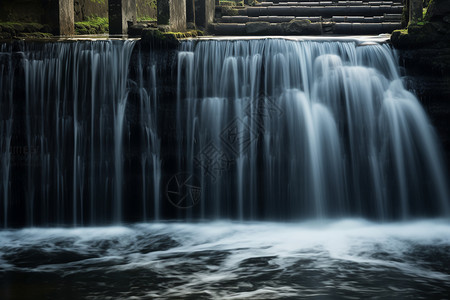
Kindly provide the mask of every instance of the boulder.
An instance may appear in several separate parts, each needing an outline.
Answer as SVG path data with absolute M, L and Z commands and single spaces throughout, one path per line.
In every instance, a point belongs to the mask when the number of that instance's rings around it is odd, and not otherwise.
M 269 35 L 271 30 L 271 24 L 268 22 L 248 22 L 250 23 L 246 23 L 245 30 L 246 28 L 246 33 L 249 35 Z
M 448 0 L 431 0 L 425 18 L 426 21 L 434 21 L 441 20 L 445 17 L 450 15 L 450 1 Z
M 296 20 L 294 19 L 287 23 L 282 23 L 284 34 L 289 35 L 318 35 L 322 34 L 322 27 L 320 23 L 312 23 L 308 20 Z

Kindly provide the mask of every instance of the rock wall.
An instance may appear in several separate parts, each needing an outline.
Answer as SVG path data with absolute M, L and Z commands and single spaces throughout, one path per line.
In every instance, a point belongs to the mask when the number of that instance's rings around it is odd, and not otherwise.
M 157 17 L 159 25 L 168 25 L 168 30 L 173 31 L 186 31 L 186 0 L 158 0 L 157 5 Z
M 74 0 L 75 22 L 84 21 L 93 16 L 102 17 L 108 17 L 108 0 Z M 146 18 L 150 17 L 156 19 L 156 0 L 136 0 L 136 6 L 137 18 Z
M 45 11 L 43 1 L 39 0 L 13 0 L 15 1 L 2 0 L 0 3 L 0 21 L 7 22 L 5 21 L 14 22 L 41 23 L 42 23 L 42 17 Z
M 84 21 L 93 16 L 102 17 L 108 17 L 108 0 L 74 0 L 75 23 L 76 22 Z
M 196 26 L 202 29 L 206 29 L 208 25 L 212 23 L 214 19 L 215 9 L 215 0 L 198 0 L 196 1 L 195 2 L 195 20 Z
M 392 45 L 398 49 L 400 63 L 404 69 L 407 76 L 408 87 L 416 93 L 427 111 L 432 121 L 443 144 L 447 159 L 447 164 L 450 170 L 450 0 L 430 0 L 428 8 L 423 23 L 410 26 L 404 30 L 394 31 L 391 38 Z

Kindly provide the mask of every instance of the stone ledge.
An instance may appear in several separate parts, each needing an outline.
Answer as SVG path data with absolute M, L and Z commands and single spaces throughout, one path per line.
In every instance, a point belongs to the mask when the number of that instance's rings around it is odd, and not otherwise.
M 208 30 L 209 31 L 214 34 L 227 35 L 322 35 L 322 26 L 320 22 L 312 23 L 308 20 L 292 20 L 289 22 L 276 23 L 262 22 L 249 22 L 245 24 L 229 23 L 219 23 L 211 24 Z

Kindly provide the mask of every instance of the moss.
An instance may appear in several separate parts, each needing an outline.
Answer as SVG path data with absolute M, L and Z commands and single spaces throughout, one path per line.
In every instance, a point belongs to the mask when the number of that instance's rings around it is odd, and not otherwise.
M 137 20 L 139 22 L 156 22 L 157 20 L 156 18 L 149 16 L 141 16 L 143 17 L 138 17 Z
M 226 6 L 244 6 L 244 1 L 242 0 L 220 0 L 219 3 L 219 5 Z
M 191 38 L 203 35 L 203 32 L 199 30 L 193 30 L 185 32 L 164 32 L 158 29 L 154 28 L 147 28 L 142 31 L 141 42 L 144 47 L 149 47 L 155 49 L 161 49 L 159 48 L 168 49 L 177 49 L 180 43 L 180 39 Z
M 0 22 L 0 39 L 9 39 L 17 37 L 30 37 L 28 36 L 37 37 L 44 37 L 53 36 L 49 32 L 50 30 L 48 26 L 43 24 L 35 23 L 30 23 L 8 22 Z
M 94 17 L 89 17 L 87 21 L 80 22 L 76 22 L 75 25 L 75 30 L 76 34 L 100 34 L 107 33 L 109 29 L 109 27 L 108 18 Z
M 430 21 L 431 17 L 432 6 L 434 5 L 434 0 L 430 0 L 426 8 L 424 8 L 423 13 L 423 20 L 426 21 Z
M 221 9 L 223 17 L 224 16 L 234 16 L 238 15 L 238 10 L 230 7 L 224 6 Z
M 447 27 L 443 26 L 439 23 L 425 22 L 422 24 L 409 25 L 407 29 L 400 30 L 396 30 L 392 33 L 391 38 L 391 42 L 396 48 L 403 49 L 431 48 L 446 48 L 450 46 L 450 31 Z
M 402 29 L 394 30 L 393 33 L 394 35 L 394 33 L 399 34 L 408 34 L 408 29 L 406 28 L 407 29 Z
M 19 35 L 19 37 L 30 38 L 50 38 L 54 36 L 50 33 L 38 32 L 33 32 L 31 33 L 23 33 Z
M 180 39 L 191 38 L 204 35 L 203 34 L 203 32 L 199 30 L 190 30 L 192 31 L 182 32 L 170 32 L 162 33 L 162 35 L 166 38 L 171 38 Z

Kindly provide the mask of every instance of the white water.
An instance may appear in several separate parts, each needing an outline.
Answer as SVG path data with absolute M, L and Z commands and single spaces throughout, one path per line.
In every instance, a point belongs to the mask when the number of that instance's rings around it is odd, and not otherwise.
M 354 215 L 382 219 L 400 218 L 405 219 L 437 213 L 449 214 L 447 181 L 440 148 L 431 125 L 416 97 L 404 88 L 400 78 L 395 55 L 387 44 L 360 45 L 356 42 L 299 41 L 279 39 L 257 40 L 224 40 L 190 41 L 183 43 L 178 58 L 178 125 L 179 143 L 180 169 L 198 176 L 202 181 L 201 218 L 233 217 L 240 219 L 261 218 L 283 220 L 287 218 L 345 216 Z
M 429 122 L 416 97 L 404 89 L 397 68 L 395 55 L 387 45 L 358 46 L 357 42 L 342 42 L 253 39 L 244 41 L 205 41 L 183 43 L 173 77 L 177 79 L 176 116 L 177 144 L 164 145 L 158 130 L 159 105 L 168 99 L 158 99 L 158 58 L 136 55 L 135 83 L 127 77 L 133 43 L 117 41 L 47 44 L 42 48 L 23 44 L 21 53 L 2 45 L 0 50 L 0 136 L 2 225 L 8 227 L 10 216 L 23 218 L 28 225 L 53 223 L 80 226 L 122 221 L 126 213 L 136 215 L 145 222 L 165 218 L 161 198 L 164 172 L 163 150 L 177 150 L 177 171 L 192 173 L 199 178 L 201 201 L 191 209 L 172 208 L 179 219 L 215 219 L 211 222 L 134 224 L 129 226 L 7 229 L 0 231 L 0 298 L 37 297 L 107 299 L 153 298 L 220 299 L 289 299 L 303 297 L 330 298 L 444 298 L 450 289 L 450 225 L 447 219 L 377 223 L 345 217 L 352 216 L 380 219 L 408 219 L 419 216 L 448 216 L 447 181 L 439 147 Z M 132 164 L 124 155 L 137 139 L 140 145 L 131 184 L 125 170 Z M 24 73 L 23 98 L 13 96 L 17 92 L 14 71 Z M 230 218 L 240 220 L 256 219 L 277 220 L 283 222 L 243 222 L 221 221 Z M 20 185 L 10 178 L 11 174 L 21 178 Z M 140 111 L 127 117 L 127 109 Z
M 341 41 L 270 39 L 204 40 L 183 42 L 174 63 L 158 61 L 165 55 L 160 52 L 141 53 L 138 48 L 132 56 L 135 41 L 105 41 L 43 44 L 23 43 L 1 46 L 1 166 L 1 225 L 70 224 L 74 226 L 92 224 L 119 223 L 125 220 L 156 221 L 169 218 L 183 219 L 292 220 L 309 218 L 358 217 L 386 220 L 449 215 L 448 184 L 440 147 L 430 123 L 416 97 L 403 87 L 395 55 L 388 45 L 345 40 Z M 180 172 L 193 177 L 201 192 L 199 204 L 190 209 L 174 208 L 167 199 L 169 179 Z M 176 142 L 165 135 L 167 125 L 176 127 Z M 166 108 L 176 113 L 165 113 Z
M 123 221 L 124 194 L 123 187 L 126 180 L 124 176 L 124 145 L 129 137 L 129 121 L 126 117 L 127 104 L 130 90 L 129 75 L 129 65 L 135 41 L 99 41 L 93 42 L 59 43 L 2 45 L 0 70 L 2 90 L 0 101 L 2 110 L 1 127 L 1 161 L 2 225 L 8 226 L 9 207 L 17 207 L 12 213 L 16 216 L 23 217 L 19 210 L 23 208 L 27 225 L 55 223 L 70 223 L 74 225 L 97 224 L 106 221 L 116 223 Z M 144 196 L 155 200 L 159 194 L 160 169 L 159 144 L 156 134 L 156 82 L 155 65 L 143 66 L 138 70 L 140 80 L 136 83 L 142 112 L 139 117 L 142 130 L 142 169 Z M 141 201 L 140 208 L 146 220 L 146 203 Z M 11 162 L 14 166 L 15 180 L 10 178 Z M 159 200 L 152 201 L 157 212 Z M 156 211 L 151 218 L 158 219 Z M 13 137 L 13 150 L 9 149 Z M 10 188 L 11 182 L 15 184 L 14 188 Z M 12 128 L 13 120 L 17 126 Z M 14 82 L 16 78 L 21 82 Z
M 44 229 L 33 228 L 0 232 L 0 274 L 35 274 L 53 284 L 52 289 L 64 294 L 64 286 L 59 286 L 60 279 L 54 281 L 52 274 L 58 274 L 58 278 L 69 278 L 71 287 L 78 287 L 80 295 L 97 299 L 112 296 L 118 300 L 133 297 L 168 298 L 228 299 L 232 298 L 245 299 L 287 299 L 291 297 L 349 297 L 364 298 L 376 296 L 386 300 L 391 297 L 423 299 L 444 294 L 449 288 L 448 250 L 450 246 L 450 224 L 443 220 L 434 220 L 399 223 L 376 224 L 358 219 L 347 219 L 339 221 L 290 223 L 246 223 L 218 222 L 198 224 L 167 223 L 139 224 L 128 227 L 101 227 L 66 229 L 60 228 Z M 40 292 L 37 284 L 30 292 Z M 93 284 L 83 285 L 91 280 Z

